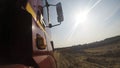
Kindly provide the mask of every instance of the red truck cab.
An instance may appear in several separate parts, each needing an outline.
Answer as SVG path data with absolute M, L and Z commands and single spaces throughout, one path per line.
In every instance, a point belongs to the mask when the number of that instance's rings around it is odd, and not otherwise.
M 62 13 L 61 3 L 59 3 L 53 6 L 56 6 L 58 15 L 58 22 L 60 22 L 59 24 L 53 25 L 50 23 L 49 22 L 49 6 L 52 6 L 46 1 L 48 0 L 17 0 L 14 5 L 12 4 L 10 4 L 11 5 L 13 5 L 10 7 L 8 7 L 9 5 L 8 3 L 7 6 L 7 8 L 3 8 L 7 10 L 5 12 L 1 11 L 1 16 L 7 16 L 0 19 L 4 19 L 6 20 L 1 20 L 2 24 L 0 24 L 1 27 L 0 32 L 1 32 L 0 35 L 0 68 L 57 68 L 57 64 L 53 54 L 54 50 L 54 47 L 53 42 L 51 39 L 51 35 L 50 28 L 55 26 L 60 25 L 63 20 Z M 12 7 L 15 6 L 18 5 L 18 7 Z M 22 4 L 22 5 L 18 3 L 24 3 Z M 11 3 L 12 3 L 13 0 L 11 0 Z M 26 1 L 26 3 L 25 3 L 22 2 Z M 26 6 L 23 6 L 24 5 Z

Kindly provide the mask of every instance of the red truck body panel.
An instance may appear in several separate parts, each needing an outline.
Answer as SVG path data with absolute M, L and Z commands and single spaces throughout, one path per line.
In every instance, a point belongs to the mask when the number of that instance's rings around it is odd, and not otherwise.
M 2 30 L 0 36 L 3 36 L 2 38 L 0 37 L 0 41 L 1 39 L 4 41 L 0 42 L 1 49 L 0 47 L 0 68 L 28 68 L 32 67 L 37 68 L 55 68 L 57 67 L 55 59 L 53 55 L 53 48 L 50 42 L 51 42 L 51 35 L 50 28 L 49 28 L 45 26 L 49 25 L 48 20 L 47 22 L 43 14 L 45 10 L 42 8 L 41 7 L 45 5 L 44 2 L 44 0 L 28 0 L 27 5 L 26 3 L 26 7 L 24 10 L 21 6 L 20 10 L 19 8 L 15 9 L 14 8 L 10 9 L 10 8 L 5 11 L 9 13 L 5 14 L 4 15 L 9 17 L 8 21 L 3 21 L 3 20 L 1 21 L 6 23 L 5 24 L 3 23 L 1 29 L 6 28 L 6 30 Z M 18 3 L 19 5 L 19 2 Z M 9 36 L 6 36 L 7 35 Z M 7 43 L 4 43 L 5 42 Z

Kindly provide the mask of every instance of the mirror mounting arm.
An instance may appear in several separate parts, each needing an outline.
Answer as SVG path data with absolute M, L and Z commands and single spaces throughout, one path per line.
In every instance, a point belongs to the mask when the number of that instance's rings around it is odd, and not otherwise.
M 54 27 L 62 24 L 61 23 L 60 21 L 59 24 L 52 25 L 52 27 Z
M 51 28 L 62 24 L 61 23 L 60 21 L 58 24 L 52 25 L 50 22 L 49 26 L 47 26 L 45 27 Z
M 48 5 L 44 5 L 43 8 L 46 7 L 52 6 L 56 6 L 57 5 L 49 4 Z
M 59 23 L 54 25 L 50 24 L 48 25 L 50 26 L 46 26 L 50 28 L 51 28 L 62 24 L 61 23 L 60 21 Z
M 57 5 L 49 4 L 49 6 L 55 6 Z

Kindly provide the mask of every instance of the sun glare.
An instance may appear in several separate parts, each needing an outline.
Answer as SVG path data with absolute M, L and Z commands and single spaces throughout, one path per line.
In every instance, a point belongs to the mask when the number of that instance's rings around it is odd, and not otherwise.
M 88 13 L 88 11 L 82 11 L 75 14 L 75 19 L 76 23 L 84 23 L 86 21 Z

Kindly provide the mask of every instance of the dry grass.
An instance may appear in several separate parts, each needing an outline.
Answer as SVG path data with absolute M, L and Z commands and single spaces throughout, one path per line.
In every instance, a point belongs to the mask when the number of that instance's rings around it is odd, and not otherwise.
M 116 43 L 107 45 L 109 46 L 104 46 L 92 48 L 83 49 L 82 51 L 78 52 L 79 51 L 75 52 L 69 50 L 71 49 L 67 50 L 65 49 L 57 50 L 55 52 L 55 56 L 57 60 L 58 64 L 58 68 L 120 68 L 120 54 L 119 56 L 120 48 L 120 42 Z M 72 48 L 71 50 L 73 50 Z

